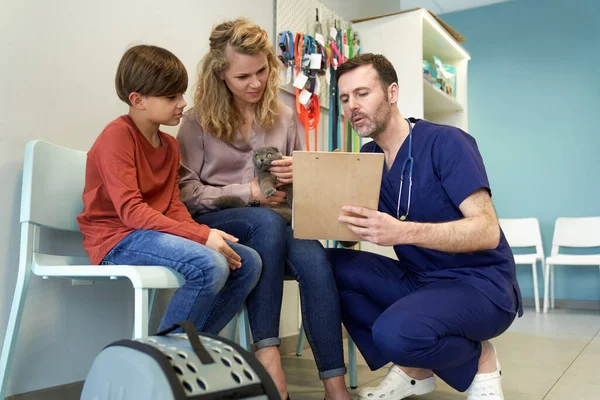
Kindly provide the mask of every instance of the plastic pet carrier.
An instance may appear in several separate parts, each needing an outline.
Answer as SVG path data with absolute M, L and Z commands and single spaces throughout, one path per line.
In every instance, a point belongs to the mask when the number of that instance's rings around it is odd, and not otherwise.
M 267 372 L 257 359 L 235 343 L 217 336 L 198 332 L 192 323 L 182 322 L 173 327 L 156 335 L 142 339 L 117 341 L 108 346 L 96 357 L 84 383 L 81 400 L 130 400 L 231 399 L 276 400 L 281 398 L 276 387 Z M 180 326 L 184 328 L 185 334 L 168 334 Z

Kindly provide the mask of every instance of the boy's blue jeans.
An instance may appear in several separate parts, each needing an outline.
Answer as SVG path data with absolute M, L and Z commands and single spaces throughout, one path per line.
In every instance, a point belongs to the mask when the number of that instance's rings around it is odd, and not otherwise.
M 277 213 L 270 209 L 249 207 L 222 210 L 195 216 L 196 221 L 236 236 L 241 243 L 257 251 L 262 260 L 263 269 L 261 278 L 256 287 L 247 300 L 249 319 L 255 347 L 260 348 L 280 344 L 279 327 L 282 300 L 284 272 L 294 276 L 299 283 L 303 327 L 312 350 L 321 380 L 346 374 L 343 355 L 341 321 L 339 299 L 332 268 L 324 249 L 318 241 L 294 239 L 292 230 Z
M 174 323 L 184 320 L 193 322 L 199 331 L 218 334 L 236 314 L 241 309 L 246 298 L 258 282 L 262 268 L 262 262 L 257 252 L 250 248 L 236 243 L 228 243 L 241 258 L 242 267 L 236 270 L 230 270 L 224 256 L 212 249 L 193 241 L 173 235 L 150 230 L 137 230 L 126 236 L 106 255 L 101 264 L 106 265 L 155 265 L 167 267 L 180 273 L 185 277 L 186 283 L 175 292 L 162 319 L 159 330 L 171 327 Z

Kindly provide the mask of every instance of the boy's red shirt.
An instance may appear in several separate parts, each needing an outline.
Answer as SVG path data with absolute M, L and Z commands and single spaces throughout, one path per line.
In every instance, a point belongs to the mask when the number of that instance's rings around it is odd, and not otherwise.
M 158 132 L 163 146 L 155 149 L 139 130 L 128 115 L 124 115 L 109 123 L 98 137 L 87 155 L 87 159 L 83 199 L 84 209 L 77 218 L 80 229 L 84 236 L 83 246 L 93 264 L 99 264 L 109 251 L 128 234 L 135 230 L 153 230 L 183 237 L 202 244 L 206 243 L 210 230 L 209 226 L 199 224 L 194 221 L 184 204 L 180 201 L 179 178 L 180 155 L 178 141 L 166 133 Z

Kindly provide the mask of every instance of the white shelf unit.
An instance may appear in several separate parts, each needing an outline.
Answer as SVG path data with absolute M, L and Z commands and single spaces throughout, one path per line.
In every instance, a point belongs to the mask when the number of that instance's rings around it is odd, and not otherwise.
M 388 58 L 394 66 L 398 75 L 399 89 L 398 107 L 404 117 L 422 118 L 432 122 L 459 127 L 468 132 L 467 72 L 470 56 L 462 47 L 426 9 L 417 9 L 386 16 L 353 23 L 354 29 L 360 35 L 362 53 L 371 53 L 382 54 Z M 433 55 L 442 60 L 444 64 L 453 65 L 456 69 L 456 97 L 448 95 L 423 77 L 422 60 L 428 60 L 434 69 Z M 392 247 L 382 247 L 363 241 L 360 249 L 384 255 L 395 259 L 396 257 Z
M 456 126 L 466 131 L 468 130 L 467 108 L 467 72 L 470 56 L 462 47 L 426 9 L 417 9 L 383 17 L 371 19 L 353 24 L 361 39 L 361 53 L 367 52 L 383 54 L 392 62 L 398 74 L 400 93 L 398 107 L 405 117 L 423 118 L 433 122 Z M 426 58 L 435 69 L 433 61 L 434 54 L 445 64 L 453 65 L 456 69 L 456 97 L 448 95 L 423 78 L 422 61 Z
M 447 94 L 436 87 L 430 82 L 423 78 L 423 93 L 424 99 L 425 115 L 449 113 L 459 112 L 464 110 L 463 106 L 454 97 Z

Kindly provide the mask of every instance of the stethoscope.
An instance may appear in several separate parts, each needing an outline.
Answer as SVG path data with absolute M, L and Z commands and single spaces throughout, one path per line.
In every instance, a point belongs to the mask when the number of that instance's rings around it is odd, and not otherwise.
M 412 126 L 409 120 L 406 119 L 409 127 L 409 131 L 408 140 L 409 140 L 408 155 L 403 164 L 401 174 L 400 185 L 397 206 L 397 218 L 401 221 L 406 220 L 410 210 L 412 187 L 412 182 L 413 168 L 414 160 L 412 156 Z M 409 186 L 408 191 L 408 202 L 407 206 L 406 213 L 400 216 L 400 204 L 405 173 L 406 169 L 408 169 Z

